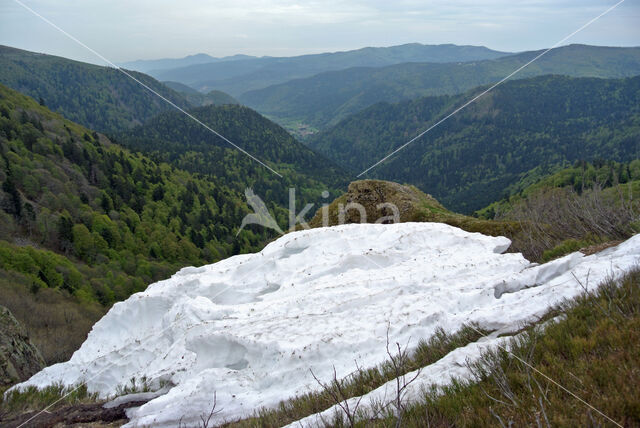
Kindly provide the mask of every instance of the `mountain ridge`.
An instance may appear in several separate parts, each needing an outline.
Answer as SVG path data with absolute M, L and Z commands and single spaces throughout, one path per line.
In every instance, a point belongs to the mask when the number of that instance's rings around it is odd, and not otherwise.
M 430 60 L 435 62 L 448 61 L 460 61 L 493 58 L 509 54 L 505 52 L 494 51 L 483 46 L 460 46 L 451 44 L 439 45 L 423 45 L 418 42 L 390 47 L 368 47 L 352 50 L 303 55 L 291 57 L 264 57 L 235 62 L 221 62 L 197 65 L 151 74 L 160 80 L 174 80 L 202 90 L 218 89 L 236 96 L 251 89 L 255 89 L 295 78 L 310 76 L 325 71 L 365 65 L 380 66 L 410 61 Z
M 119 66 L 144 73 L 151 73 L 169 69 L 204 63 L 218 62 L 240 60 L 252 58 L 252 56 L 239 54 L 225 57 L 214 57 L 210 55 L 202 53 L 198 53 L 180 58 L 166 58 L 146 60 L 135 60 L 126 62 L 118 63 Z
M 543 52 L 539 50 L 520 53 L 489 60 L 461 63 L 403 63 L 380 68 L 362 67 L 321 73 L 311 77 L 297 79 L 258 90 L 248 91 L 238 97 L 239 101 L 280 122 L 287 120 L 296 121 L 322 129 L 335 125 L 344 118 L 378 102 L 398 102 L 430 95 L 455 95 L 479 86 L 498 81 Z M 630 48 L 603 47 L 575 44 L 553 49 L 518 74 L 513 80 L 547 74 L 558 74 L 576 77 L 622 78 L 640 74 L 640 47 Z
M 0 45 L 0 83 L 32 97 L 69 119 L 100 132 L 112 132 L 134 126 L 163 111 L 173 109 L 173 107 L 117 69 L 85 63 L 47 54 L 41 54 Z M 186 108 L 190 106 L 186 99 L 180 94 L 147 75 L 130 70 L 128 73 L 179 107 Z

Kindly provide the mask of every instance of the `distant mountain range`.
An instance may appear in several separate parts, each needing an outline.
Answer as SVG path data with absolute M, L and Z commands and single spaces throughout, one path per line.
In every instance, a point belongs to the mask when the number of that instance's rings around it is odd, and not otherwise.
M 378 102 L 395 102 L 431 95 L 457 94 L 478 86 L 498 81 L 539 55 L 543 51 L 531 51 L 490 60 L 456 63 L 404 63 L 380 68 L 362 67 L 323 73 L 303 79 L 298 79 L 263 89 L 246 92 L 238 98 L 240 102 L 251 107 L 281 123 L 296 121 L 322 129 L 334 125 L 348 116 Z M 514 78 L 524 78 L 547 74 L 558 74 L 577 77 L 621 78 L 640 74 L 640 48 L 618 48 L 576 45 L 571 45 L 552 50 L 517 74 Z
M 217 89 L 236 96 L 248 91 L 262 88 L 294 79 L 312 76 L 325 71 L 341 70 L 353 67 L 379 67 L 408 62 L 431 62 L 435 63 L 469 61 L 497 58 L 509 54 L 478 46 L 436 45 L 425 45 L 413 43 L 398 46 L 386 47 L 370 47 L 349 51 L 306 55 L 291 57 L 271 57 L 253 58 L 233 61 L 223 60 L 186 66 L 167 70 L 149 71 L 150 74 L 160 80 L 175 81 L 186 84 L 202 91 Z
M 219 58 L 208 55 L 206 54 L 201 53 L 193 55 L 187 56 L 183 58 L 170 58 L 150 60 L 138 60 L 116 64 L 119 66 L 128 69 L 146 73 L 168 69 L 184 67 L 199 64 L 227 61 L 243 60 L 253 58 L 252 56 L 244 55 L 236 55 Z

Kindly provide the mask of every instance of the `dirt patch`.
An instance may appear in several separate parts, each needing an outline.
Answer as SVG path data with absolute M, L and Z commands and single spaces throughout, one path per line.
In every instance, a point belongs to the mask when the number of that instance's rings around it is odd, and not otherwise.
M 594 254 L 598 253 L 608 248 L 616 246 L 620 244 L 625 241 L 619 240 L 614 240 L 616 241 L 611 241 L 586 247 L 579 250 L 582 253 L 588 256 Z
M 118 427 L 129 421 L 125 412 L 127 408 L 138 407 L 146 403 L 146 401 L 140 401 L 138 402 L 128 402 L 116 407 L 110 408 L 103 408 L 104 403 L 76 404 L 62 407 L 50 412 L 30 412 L 8 419 L 3 418 L 2 427 L 10 427 L 15 428 L 26 422 L 25 426 L 37 428 L 84 427 L 99 427 L 103 428 L 110 427 Z M 32 420 L 28 420 L 36 415 Z

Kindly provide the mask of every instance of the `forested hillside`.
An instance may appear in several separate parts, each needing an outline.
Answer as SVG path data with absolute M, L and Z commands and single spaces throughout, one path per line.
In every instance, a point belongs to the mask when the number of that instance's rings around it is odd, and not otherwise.
M 541 53 L 543 51 L 532 51 L 490 60 L 462 63 L 406 63 L 380 68 L 357 68 L 323 73 L 309 78 L 294 80 L 260 90 L 250 91 L 239 97 L 239 101 L 283 123 L 296 121 L 322 129 L 336 124 L 346 117 L 378 102 L 396 102 L 432 95 L 458 94 L 475 87 L 500 80 Z M 515 78 L 526 78 L 547 74 L 559 74 L 576 77 L 590 77 L 613 78 L 629 77 L 640 74 L 640 48 L 615 48 L 579 45 L 572 45 L 552 50 L 520 72 Z
M 88 64 L 59 57 L 26 51 L 0 45 L 0 83 L 32 97 L 52 110 L 61 114 L 70 120 L 101 132 L 113 132 L 132 127 L 163 111 L 171 109 L 170 105 L 116 69 Z M 135 72 L 129 72 L 137 79 L 179 106 L 185 108 L 190 105 L 184 97 L 147 75 Z
M 584 159 L 600 158 L 621 161 L 635 159 L 640 153 L 640 77 L 613 80 L 552 76 L 507 82 L 459 113 L 368 173 L 368 177 L 410 183 L 433 195 L 447 207 L 455 211 L 470 213 L 502 197 L 509 186 L 531 169 Z M 483 89 L 479 88 L 461 96 L 428 97 L 398 104 L 379 104 L 347 119 L 332 129 L 320 134 L 310 142 L 311 146 L 358 174 L 431 125 Z
M 479 46 L 435 45 L 424 45 L 417 43 L 412 43 L 398 46 L 384 47 L 369 47 L 349 51 L 304 55 L 292 57 L 271 57 L 251 58 L 235 61 L 226 60 L 177 68 L 168 70 L 150 71 L 151 75 L 161 80 L 169 80 L 181 82 L 202 90 L 218 89 L 237 96 L 247 91 L 263 88 L 298 78 L 307 77 L 330 70 L 340 70 L 352 67 L 378 67 L 407 62 L 435 62 L 472 61 L 500 57 L 508 54 Z
M 239 104 L 239 102 L 229 95 L 221 91 L 215 90 L 210 91 L 207 93 L 202 93 L 186 85 L 177 82 L 165 81 L 163 84 L 184 96 L 189 103 L 193 106 L 220 105 L 231 104 Z
M 210 263 L 240 252 L 257 251 L 274 235 L 263 228 L 246 228 L 236 237 L 243 216 L 249 212 L 243 193 L 222 181 L 200 177 L 164 163 L 158 163 L 138 153 L 131 153 L 102 135 L 69 121 L 41 106 L 34 100 L 0 85 L 0 294 L 0 299 L 29 330 L 50 363 L 68 358 L 80 343 L 96 318 L 113 303 L 145 288 L 147 284 L 167 277 L 183 266 Z M 271 210 L 282 220 L 286 219 L 286 212 L 267 201 Z M 62 333 L 67 336 L 62 343 L 56 343 Z M 38 317 L 31 316 L 34 311 L 40 312 Z
M 554 168 L 555 172 L 547 173 L 544 168 L 537 167 L 523 175 L 520 181 L 514 182 L 507 190 L 508 196 L 478 211 L 477 216 L 489 219 L 506 216 L 515 206 L 520 204 L 529 197 L 553 189 L 569 188 L 580 194 L 595 187 L 599 189 L 608 189 L 620 186 L 619 190 L 623 197 L 634 199 L 634 195 L 640 191 L 640 158 L 627 162 L 619 162 L 597 159 L 592 162 L 582 161 L 577 161 L 572 165 L 563 167 L 558 165 Z
M 345 188 L 348 181 L 347 175 L 330 161 L 297 141 L 282 128 L 249 108 L 236 105 L 199 107 L 189 112 L 196 117 L 250 153 L 267 163 L 283 176 L 278 176 L 180 113 L 176 112 L 164 113 L 122 135 L 119 140 L 128 147 L 148 154 L 155 160 L 169 163 L 181 169 L 210 177 L 240 191 L 249 186 L 266 201 L 288 206 L 289 188 L 294 187 L 297 192 L 298 202 L 319 200 L 322 191 L 329 190 L 335 197 L 337 188 Z

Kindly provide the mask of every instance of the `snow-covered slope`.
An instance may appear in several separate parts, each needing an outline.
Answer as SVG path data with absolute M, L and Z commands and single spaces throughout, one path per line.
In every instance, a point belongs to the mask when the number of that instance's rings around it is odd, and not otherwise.
M 552 305 L 594 286 L 608 274 L 628 270 L 640 257 L 640 236 L 617 247 L 587 258 L 577 253 L 543 266 L 533 266 L 519 254 L 501 254 L 509 246 L 509 239 L 468 233 L 448 225 L 429 223 L 406 223 L 391 225 L 349 225 L 291 233 L 270 244 L 261 253 L 236 256 L 209 266 L 185 269 L 118 304 L 94 326 L 87 340 L 68 362 L 51 366 L 17 387 L 31 385 L 44 386 L 58 381 L 69 385 L 85 380 L 90 390 L 105 396 L 114 394 L 118 386 L 127 384 L 132 377 L 149 379 L 156 385 L 174 384 L 168 393 L 131 412 L 130 426 L 175 426 L 181 418 L 183 423 L 196 423 L 210 409 L 215 391 L 219 412 L 215 422 L 247 416 L 261 406 L 273 406 L 282 400 L 317 387 L 309 369 L 321 379 L 329 380 L 334 365 L 340 378 L 355 370 L 355 359 L 360 367 L 374 366 L 384 360 L 387 328 L 392 341 L 417 343 L 420 338 L 428 338 L 438 326 L 453 332 L 465 323 L 476 322 L 487 329 L 513 327 L 541 316 Z M 475 357 L 483 346 L 471 346 L 458 351 L 447 368 L 439 368 L 444 383 L 462 358 Z

